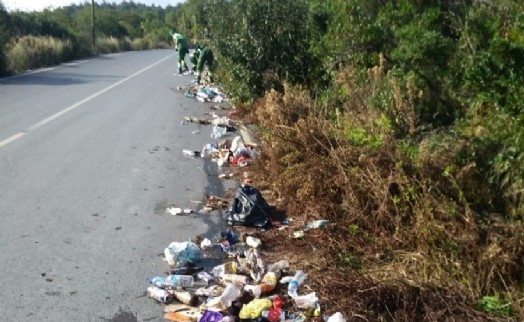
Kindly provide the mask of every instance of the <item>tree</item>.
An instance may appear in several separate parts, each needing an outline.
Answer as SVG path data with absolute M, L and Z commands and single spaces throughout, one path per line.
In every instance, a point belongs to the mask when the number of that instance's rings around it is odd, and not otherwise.
M 12 34 L 11 25 L 11 18 L 4 5 L 2 1 L 0 0 L 0 76 L 4 76 L 7 74 L 5 56 L 5 51 L 6 47 L 10 40 Z

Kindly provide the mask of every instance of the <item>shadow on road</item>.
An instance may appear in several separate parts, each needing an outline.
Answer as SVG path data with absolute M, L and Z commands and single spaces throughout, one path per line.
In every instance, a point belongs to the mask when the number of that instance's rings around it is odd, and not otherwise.
M 49 74 L 50 73 L 40 74 L 31 74 L 8 78 L 4 79 L 0 79 L 0 84 L 5 86 L 14 85 L 36 85 L 59 86 L 73 85 L 77 84 L 101 82 L 114 82 L 123 78 L 126 76 L 112 75 L 95 75 L 71 73 Z

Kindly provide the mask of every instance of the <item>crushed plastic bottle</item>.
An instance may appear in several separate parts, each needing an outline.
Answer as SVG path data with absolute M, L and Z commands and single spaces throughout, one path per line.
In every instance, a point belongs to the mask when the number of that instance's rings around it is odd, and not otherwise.
M 298 270 L 293 278 L 289 283 L 288 288 L 288 295 L 292 297 L 296 297 L 297 295 L 298 287 L 302 284 L 306 277 L 306 275 L 303 271 L 299 270 Z
M 149 286 L 147 289 L 147 293 L 149 297 L 154 299 L 162 303 L 168 303 L 172 301 L 173 297 L 174 296 L 165 290 L 154 286 Z
M 223 305 L 227 308 L 231 306 L 233 301 L 234 301 L 241 295 L 242 289 L 240 285 L 236 283 L 230 283 L 225 289 L 221 296 L 220 295 L 220 299 Z

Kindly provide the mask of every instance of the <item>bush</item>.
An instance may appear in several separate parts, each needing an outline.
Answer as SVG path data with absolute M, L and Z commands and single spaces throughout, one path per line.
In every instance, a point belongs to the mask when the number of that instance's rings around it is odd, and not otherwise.
M 16 41 L 11 42 L 6 53 L 7 65 L 8 70 L 14 73 L 58 64 L 62 62 L 72 55 L 73 51 L 73 44 L 68 40 L 61 40 L 50 37 L 43 37 L 25 36 Z
M 0 0 L 0 77 L 7 75 L 7 66 L 5 54 L 5 49 L 9 42 L 12 34 L 10 17 L 4 6 Z
M 233 96 L 245 102 L 261 96 L 267 90 L 272 88 L 282 89 L 283 80 L 293 83 L 303 83 L 307 78 L 309 66 L 308 45 L 308 8 L 306 0 L 271 0 L 267 1 L 245 0 L 230 1 L 222 0 L 215 0 L 210 7 L 209 19 L 211 40 L 216 50 L 223 69 L 229 74 L 230 78 L 225 79 L 224 85 Z

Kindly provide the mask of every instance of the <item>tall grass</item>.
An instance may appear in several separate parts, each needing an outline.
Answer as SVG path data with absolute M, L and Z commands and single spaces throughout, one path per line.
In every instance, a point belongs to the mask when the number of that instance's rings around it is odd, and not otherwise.
M 74 52 L 73 45 L 70 40 L 62 40 L 51 37 L 33 36 L 25 36 L 15 41 L 12 41 L 8 46 L 6 53 L 7 70 L 12 73 L 16 73 L 24 71 L 58 64 L 71 58 Z
M 5 52 L 5 58 L 8 74 L 14 74 L 30 70 L 49 66 L 53 66 L 72 59 L 92 55 L 90 46 L 75 46 L 72 41 L 42 36 L 24 36 L 17 40 L 13 40 L 9 43 Z M 136 39 L 124 38 L 120 39 L 112 37 L 101 37 L 97 39 L 97 53 L 104 54 L 135 50 L 146 50 L 154 48 L 169 48 L 169 44 L 162 42 L 153 41 L 143 38 Z M 89 41 L 89 39 L 84 39 L 84 41 Z

